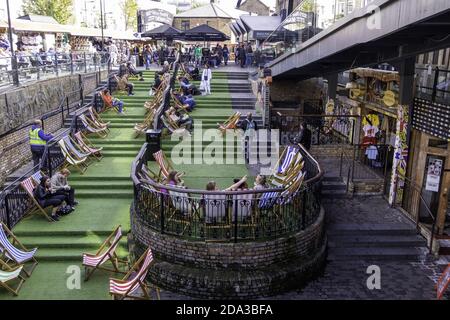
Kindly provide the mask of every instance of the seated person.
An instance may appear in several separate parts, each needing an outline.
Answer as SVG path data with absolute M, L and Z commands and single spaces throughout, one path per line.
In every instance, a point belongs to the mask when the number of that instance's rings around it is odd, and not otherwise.
M 224 191 L 235 191 L 239 189 L 247 180 L 248 179 L 247 176 L 244 176 L 243 178 L 229 187 L 223 190 Z M 211 181 L 207 184 L 206 189 L 206 191 L 220 191 L 220 189 L 215 181 Z
M 188 79 L 186 77 L 180 76 L 178 79 L 180 86 L 183 91 L 183 93 L 187 95 L 191 93 L 193 85 L 194 84 L 190 84 Z
M 183 174 L 176 171 L 171 171 L 167 179 L 163 181 L 163 184 L 166 185 L 173 187 L 180 186 L 184 186 L 184 182 L 181 178 Z M 168 190 L 166 189 L 161 188 L 161 193 L 165 194 L 169 194 Z
M 128 69 L 126 64 L 124 63 L 122 63 L 119 67 L 118 76 L 119 78 L 123 78 L 125 76 L 129 74 L 129 69 Z
M 163 75 L 170 72 L 170 66 L 168 61 L 164 61 L 163 67 L 161 71 L 158 72 L 158 74 Z
M 188 112 L 192 112 L 195 106 L 196 106 L 196 102 L 192 95 L 187 95 L 182 94 L 181 96 L 180 94 L 179 100 L 183 105 L 187 106 L 187 110 Z
M 157 73 L 155 73 L 155 77 L 153 86 L 152 87 L 152 88 L 155 92 L 160 86 L 162 82 L 160 75 Z
M 126 87 L 128 94 L 128 96 L 134 96 L 133 89 L 134 91 L 134 85 L 130 82 L 128 81 L 128 77 L 126 74 L 125 76 L 120 79 L 125 82 Z
M 131 75 L 136 76 L 140 76 L 139 81 L 145 81 L 143 77 L 143 72 L 137 71 L 137 70 L 134 65 L 130 62 L 128 62 L 127 65 L 128 73 Z
M 72 172 L 65 168 L 55 174 L 51 179 L 51 190 L 54 195 L 64 195 L 66 204 L 72 209 L 79 203 L 75 199 L 75 191 L 68 183 L 68 178 Z
M 200 81 L 201 79 L 201 77 L 200 72 L 198 67 L 196 66 L 195 68 L 191 68 L 192 71 L 190 71 L 190 75 L 191 75 L 194 81 Z
M 177 124 L 180 128 L 183 127 L 187 130 L 190 131 L 192 130 L 193 122 L 192 118 L 185 114 L 182 116 L 178 113 L 174 107 L 170 107 L 165 113 L 166 117 L 170 118 L 171 120 Z
M 113 107 L 117 107 L 118 109 L 118 113 L 120 114 L 124 114 L 123 111 L 123 109 L 124 103 L 120 100 L 111 96 L 111 95 L 108 89 L 102 90 L 104 102 L 109 105 Z
M 59 221 L 59 214 L 66 197 L 63 195 L 58 195 L 52 194 L 51 189 L 51 182 L 49 176 L 43 176 L 41 179 L 39 184 L 34 191 L 34 196 L 37 201 L 41 207 L 45 209 L 46 207 L 53 206 L 51 217 L 53 221 Z

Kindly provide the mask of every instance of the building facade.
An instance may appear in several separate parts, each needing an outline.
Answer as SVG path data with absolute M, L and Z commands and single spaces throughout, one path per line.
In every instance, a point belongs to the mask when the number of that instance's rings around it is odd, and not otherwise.
M 249 12 L 254 13 L 261 16 L 266 16 L 270 14 L 270 8 L 260 0 L 246 0 L 242 2 L 238 8 L 238 9 Z

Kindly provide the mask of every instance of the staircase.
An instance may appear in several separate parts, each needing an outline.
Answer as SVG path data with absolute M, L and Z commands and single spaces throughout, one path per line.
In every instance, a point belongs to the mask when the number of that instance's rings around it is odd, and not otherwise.
M 383 261 L 387 260 L 398 261 L 419 261 L 424 260 L 428 252 L 425 239 L 418 235 L 414 227 L 401 224 L 335 224 L 328 229 L 328 238 L 329 252 L 328 259 L 332 261 L 337 260 L 358 260 Z
M 322 196 L 326 198 L 330 198 L 334 199 L 345 198 L 349 197 L 349 195 L 347 191 L 347 185 L 344 181 L 343 178 L 335 177 L 327 177 L 325 176 L 322 181 Z

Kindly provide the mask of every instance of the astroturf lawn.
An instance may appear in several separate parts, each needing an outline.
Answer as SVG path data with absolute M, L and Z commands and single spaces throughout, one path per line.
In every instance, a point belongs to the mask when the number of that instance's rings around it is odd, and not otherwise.
M 70 181 L 76 192 L 79 203 L 75 212 L 68 216 L 62 217 L 60 222 L 50 223 L 40 216 L 34 216 L 20 222 L 13 230 L 27 247 L 38 247 L 37 257 L 40 262 L 30 279 L 25 282 L 18 298 L 14 298 L 4 290 L 0 290 L 0 299 L 47 299 L 51 300 L 92 299 L 109 299 L 109 274 L 98 272 L 88 282 L 80 281 L 82 287 L 78 289 L 70 276 L 80 271 L 83 252 L 94 252 L 117 225 L 122 225 L 125 234 L 130 230 L 129 210 L 133 197 L 133 185 L 130 177 L 131 165 L 145 140 L 143 136 L 136 139 L 133 130 L 134 124 L 142 122 L 145 115 L 144 102 L 153 98 L 147 95 L 154 78 L 154 73 L 144 72 L 145 82 L 135 81 L 135 96 L 117 95 L 125 104 L 125 116 L 120 116 L 111 111 L 101 115 L 105 121 L 111 121 L 111 131 L 105 139 L 90 135 L 90 139 L 96 146 L 104 147 L 105 157 L 99 162 L 94 160 L 83 175 L 73 169 Z M 227 86 L 227 75 L 214 73 L 212 83 L 212 96 L 196 96 L 197 106 L 191 115 L 197 128 L 203 123 L 203 128 L 217 129 L 217 122 L 222 123 L 233 114 L 230 94 L 226 92 Z M 208 181 L 215 181 L 221 189 L 229 187 L 234 179 L 249 174 L 245 164 L 207 163 L 190 163 L 178 164 L 177 159 L 173 159 L 175 163 L 175 169 L 186 173 L 184 180 L 188 187 L 194 189 L 204 189 Z M 169 136 L 162 139 L 162 147 L 168 157 L 172 155 L 170 151 L 176 146 L 177 142 L 170 141 Z M 119 255 L 126 255 L 126 236 L 119 245 Z M 204 141 L 200 150 L 204 150 L 212 142 Z M 148 164 L 152 169 L 157 170 L 155 161 Z M 234 155 L 236 149 L 225 151 L 228 154 Z M 215 154 L 204 158 L 210 161 L 215 158 Z M 254 178 L 249 176 L 249 185 L 252 186 Z M 235 142 L 236 147 L 240 149 L 240 142 Z M 217 156 L 219 162 L 224 156 Z M 191 156 L 186 156 L 186 160 L 191 160 Z M 194 137 L 193 141 L 198 141 L 198 137 Z M 85 275 L 81 270 L 81 279 Z M 70 286 L 76 286 L 71 291 Z M 215 86 L 218 92 L 214 92 Z

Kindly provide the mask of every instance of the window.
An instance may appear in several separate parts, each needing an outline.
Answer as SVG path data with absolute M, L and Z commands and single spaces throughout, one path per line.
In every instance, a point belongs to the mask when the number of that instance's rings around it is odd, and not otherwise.
M 181 29 L 185 31 L 190 29 L 190 21 L 188 20 L 182 20 L 181 23 Z

